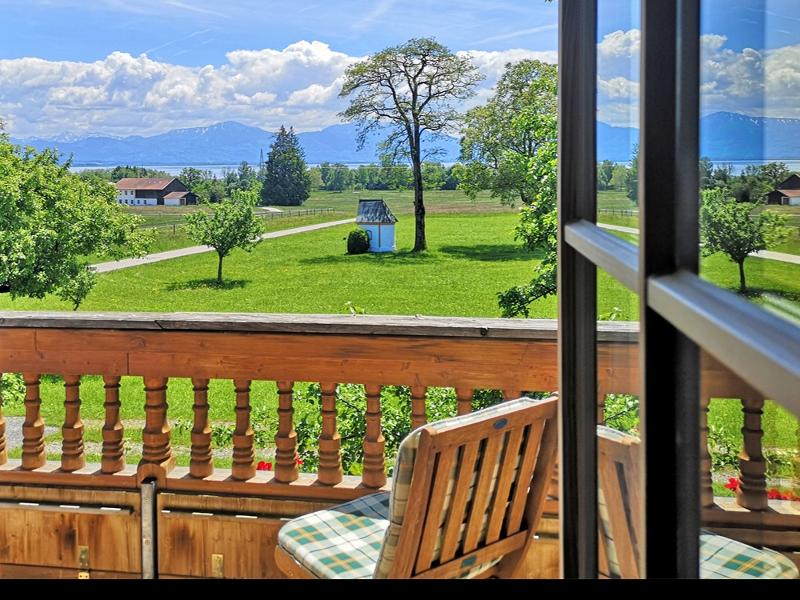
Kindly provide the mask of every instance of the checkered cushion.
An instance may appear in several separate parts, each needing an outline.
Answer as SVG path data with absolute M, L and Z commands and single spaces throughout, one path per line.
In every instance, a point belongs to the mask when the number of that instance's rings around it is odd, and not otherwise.
M 700 568 L 700 577 L 704 579 L 730 579 L 749 578 L 794 579 L 800 577 L 797 566 L 788 558 L 780 553 L 766 548 L 759 549 L 731 539 L 704 531 L 700 538 L 701 561 Z
M 778 552 L 765 548 L 761 549 L 703 530 L 700 537 L 700 578 L 705 579 L 767 578 L 800 578 L 800 574 L 797 567 L 790 559 Z M 600 537 L 605 549 L 609 568 L 609 575 L 614 578 L 620 577 L 620 569 L 609 516 L 602 488 L 598 492 L 598 515 L 600 530 Z M 633 436 L 607 427 L 597 426 L 598 434 L 607 439 L 618 442 L 639 441 Z
M 293 556 L 295 560 L 316 576 L 327 579 L 344 578 L 352 579 L 372 577 L 386 530 L 389 525 L 389 493 L 383 492 L 365 496 L 349 502 L 299 517 L 288 522 L 279 530 L 278 545 Z

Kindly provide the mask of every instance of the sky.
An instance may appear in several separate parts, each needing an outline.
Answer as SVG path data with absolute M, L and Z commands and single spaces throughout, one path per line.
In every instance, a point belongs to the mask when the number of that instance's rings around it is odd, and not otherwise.
M 344 68 L 373 52 L 415 37 L 432 36 L 455 52 L 468 53 L 486 77 L 474 99 L 465 108 L 486 101 L 506 62 L 529 58 L 557 62 L 557 4 L 537 0 L 369 0 L 228 0 L 0 0 L 0 118 L 14 138 L 87 135 L 150 135 L 177 128 L 203 126 L 230 119 L 272 131 L 284 123 L 300 131 L 317 130 L 336 123 L 346 100 L 338 98 Z M 703 4 L 703 111 L 730 110 L 749 114 L 800 118 L 800 0 L 705 0 Z M 598 118 L 617 127 L 637 125 L 639 36 L 638 0 L 600 0 L 598 32 Z

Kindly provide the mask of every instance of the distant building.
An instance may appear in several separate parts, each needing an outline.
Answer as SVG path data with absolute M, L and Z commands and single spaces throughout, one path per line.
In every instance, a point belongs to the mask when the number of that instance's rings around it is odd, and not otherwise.
M 359 201 L 358 211 L 355 223 L 365 230 L 370 240 L 370 252 L 390 252 L 396 250 L 395 239 L 395 228 L 396 218 L 382 199 L 364 199 Z
M 800 206 L 800 176 L 793 174 L 775 188 L 776 189 L 767 194 L 767 204 L 774 205 L 783 205 Z
M 197 196 L 193 193 L 177 178 L 124 178 L 116 183 L 117 195 L 117 203 L 135 206 L 175 206 L 192 205 L 197 203 Z

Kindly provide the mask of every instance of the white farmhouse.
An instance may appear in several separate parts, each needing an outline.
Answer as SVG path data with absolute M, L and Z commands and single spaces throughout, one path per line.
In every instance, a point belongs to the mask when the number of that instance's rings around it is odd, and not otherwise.
M 395 237 L 395 228 L 396 218 L 382 199 L 364 199 L 359 201 L 358 212 L 355 223 L 365 231 L 370 240 L 369 252 L 391 252 L 396 250 Z
M 117 203 L 136 206 L 183 206 L 197 203 L 197 196 L 189 190 L 178 178 L 124 178 L 116 183 L 117 195 Z

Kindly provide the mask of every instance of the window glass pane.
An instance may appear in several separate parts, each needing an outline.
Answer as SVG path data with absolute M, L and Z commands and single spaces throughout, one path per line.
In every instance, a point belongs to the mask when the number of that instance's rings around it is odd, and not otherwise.
M 630 0 L 601 0 L 598 4 L 598 40 L 597 59 L 598 63 L 597 100 L 597 221 L 600 226 L 633 243 L 638 243 L 638 218 L 637 163 L 639 104 L 639 51 L 640 39 L 639 2 Z
M 700 169 L 701 277 L 800 324 L 800 152 L 800 128 L 800 30 L 797 26 L 797 2 L 783 0 L 777 1 L 705 0 L 701 5 L 701 72 Z M 713 358 L 702 355 L 701 414 L 701 498 L 704 528 L 739 542 L 775 550 L 797 550 L 797 540 L 790 540 L 787 532 L 800 530 L 800 517 L 797 513 L 800 428 L 796 417 L 758 392 Z M 769 523 L 762 518 L 765 510 L 772 513 Z
M 797 3 L 791 0 L 707 0 L 702 3 L 701 40 L 701 74 L 700 171 L 702 192 L 701 213 L 703 253 L 700 275 L 800 324 L 800 165 L 800 30 L 797 26 Z
M 601 577 L 637 577 L 638 541 L 641 536 L 638 509 L 633 499 L 640 497 L 642 482 L 639 466 L 642 433 L 639 418 L 639 364 L 638 359 L 639 297 L 625 288 L 605 271 L 598 270 L 598 345 L 597 350 L 598 402 L 597 421 L 598 479 L 599 573 Z

